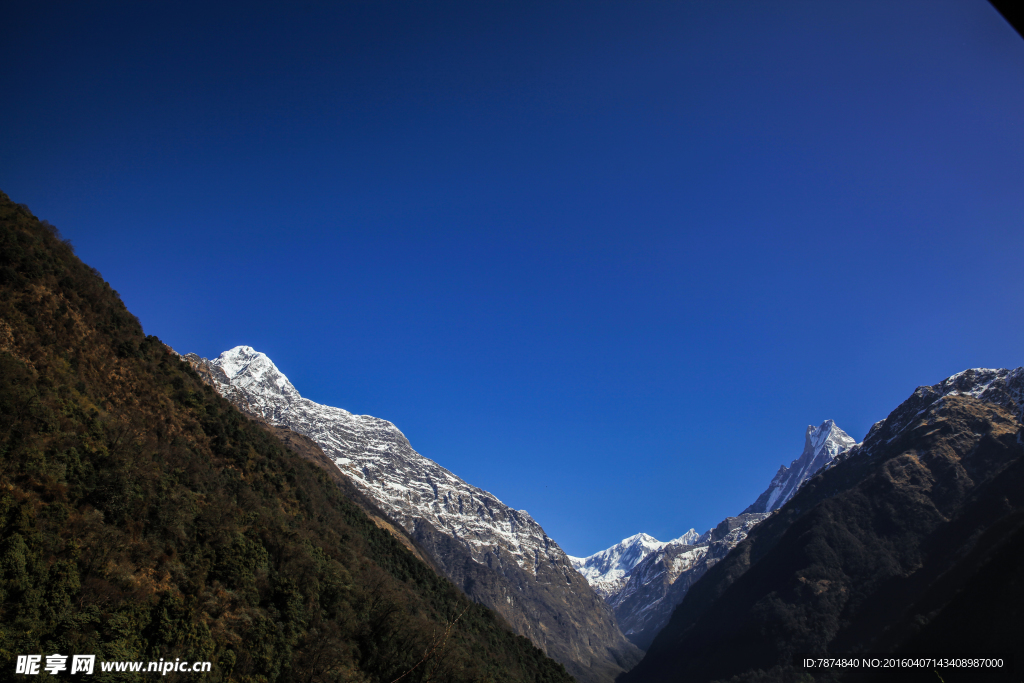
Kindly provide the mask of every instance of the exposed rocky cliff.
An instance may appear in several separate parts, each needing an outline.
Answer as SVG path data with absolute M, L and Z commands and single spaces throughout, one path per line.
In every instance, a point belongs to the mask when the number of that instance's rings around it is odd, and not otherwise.
M 184 357 L 224 396 L 244 411 L 273 425 L 284 426 L 315 441 L 354 485 L 399 524 L 431 555 L 437 567 L 474 599 L 498 611 L 520 634 L 525 635 L 582 681 L 609 681 L 640 659 L 640 652 L 620 633 L 611 609 L 597 596 L 558 545 L 525 510 L 514 510 L 486 491 L 470 485 L 440 465 L 416 452 L 401 432 L 389 421 L 318 404 L 303 397 L 266 355 L 241 345 L 210 361 L 191 354 Z

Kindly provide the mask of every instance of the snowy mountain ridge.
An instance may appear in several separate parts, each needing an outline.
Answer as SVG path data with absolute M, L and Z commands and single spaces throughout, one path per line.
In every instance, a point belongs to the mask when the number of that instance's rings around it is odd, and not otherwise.
M 693 528 L 680 537 L 664 543 L 645 533 L 638 533 L 609 548 L 584 558 L 568 556 L 574 568 L 587 579 L 590 584 L 601 597 L 607 599 L 616 594 L 625 586 L 634 568 L 648 556 L 671 544 L 695 545 L 701 537 Z
M 486 550 L 496 545 L 505 548 L 520 567 L 535 574 L 539 563 L 543 561 L 572 566 L 564 553 L 525 510 L 513 510 L 488 492 L 467 483 L 440 465 L 416 452 L 399 429 L 389 421 L 366 415 L 355 415 L 343 409 L 319 404 L 304 398 L 266 355 L 248 346 L 238 346 L 207 362 L 220 394 L 244 406 L 249 413 L 312 438 L 324 451 L 364 492 L 412 533 L 417 519 L 427 520 L 439 530 L 461 541 L 479 563 Z
M 445 468 L 415 451 L 400 430 L 389 421 L 305 400 L 268 357 L 248 346 L 237 346 L 211 361 L 190 353 L 182 357 L 208 383 L 242 411 L 273 426 L 286 428 L 311 439 L 354 485 L 431 556 L 437 569 L 472 599 L 497 611 L 519 633 L 560 663 L 581 683 L 609 683 L 639 660 L 642 653 L 621 634 L 610 606 L 594 591 L 558 545 L 526 511 L 512 509 L 485 490 L 472 486 Z
M 753 527 L 769 515 L 764 513 L 748 513 L 726 519 L 713 529 L 699 536 L 693 530 L 650 553 L 634 566 L 617 591 L 605 598 L 615 613 L 621 629 L 628 639 L 645 650 L 670 617 L 672 612 L 695 582 L 745 538 Z
M 805 433 L 805 445 L 800 457 L 792 461 L 789 467 L 781 466 L 766 490 L 743 512 L 748 513 L 764 513 L 776 510 L 789 501 L 803 483 L 823 468 L 829 465 L 856 444 L 855 440 L 837 426 L 833 420 L 829 419 L 817 427 L 809 425 Z
M 633 568 L 646 557 L 667 544 L 645 533 L 638 533 L 609 548 L 584 558 L 569 556 L 570 561 L 575 569 L 586 578 L 597 594 L 606 599 L 615 594 L 624 586 Z M 697 534 L 691 529 L 689 533 Z

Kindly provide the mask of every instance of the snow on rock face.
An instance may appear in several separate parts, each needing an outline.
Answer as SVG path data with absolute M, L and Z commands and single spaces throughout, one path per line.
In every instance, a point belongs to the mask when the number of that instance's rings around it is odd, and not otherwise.
M 220 369 L 224 374 L 228 382 L 240 389 L 263 395 L 272 394 L 292 399 L 300 398 L 297 391 L 287 378 L 281 373 L 267 356 L 248 346 L 238 346 L 221 354 L 211 365 Z
M 470 485 L 435 462 L 417 453 L 397 427 L 385 420 L 318 404 L 303 397 L 266 355 L 246 346 L 237 346 L 209 362 L 190 353 L 186 359 L 205 366 L 219 392 L 247 412 L 276 425 L 285 426 L 314 440 L 352 481 L 412 534 L 417 519 L 427 520 L 437 530 L 459 541 L 476 561 L 483 563 L 485 554 L 497 547 L 509 553 L 520 567 L 534 575 L 541 561 L 563 566 L 571 571 L 568 557 L 525 510 L 513 510 L 486 491 Z
M 635 567 L 652 554 L 671 544 L 680 545 L 695 545 L 702 536 L 692 528 L 680 537 L 668 542 L 661 542 L 646 533 L 639 533 L 622 540 L 620 543 L 585 558 L 569 557 L 573 567 L 583 575 L 598 595 L 611 603 L 614 598 L 627 584 Z
M 782 466 L 772 480 L 768 488 L 754 503 L 744 510 L 745 513 L 760 513 L 771 512 L 778 509 L 792 497 L 803 482 L 834 461 L 855 445 L 855 441 L 831 420 L 827 420 L 817 427 L 811 425 L 806 429 L 804 450 L 799 458 L 793 460 L 789 468 Z
M 624 585 L 632 569 L 649 554 L 663 547 L 664 543 L 645 533 L 640 533 L 624 539 L 616 545 L 585 558 L 568 557 L 574 568 L 582 574 L 601 597 L 606 599 L 617 592 Z

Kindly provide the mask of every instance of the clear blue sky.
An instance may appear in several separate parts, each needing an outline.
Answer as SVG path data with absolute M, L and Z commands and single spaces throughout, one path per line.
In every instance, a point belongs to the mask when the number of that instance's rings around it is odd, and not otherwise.
M 569 554 L 587 555 L 641 530 L 666 541 L 692 527 L 705 529 L 754 501 L 779 466 L 800 454 L 805 427 L 832 418 L 857 439 L 915 389 L 966 368 L 1024 365 L 1024 42 L 984 0 L 813 2 L 470 2 L 234 3 L 8 3 L 0 51 L 4 97 L 0 112 L 0 189 L 56 225 L 120 294 L 145 327 L 178 350 L 212 357 L 240 343 L 265 351 L 307 398 L 393 421 L 420 452 L 535 517 Z

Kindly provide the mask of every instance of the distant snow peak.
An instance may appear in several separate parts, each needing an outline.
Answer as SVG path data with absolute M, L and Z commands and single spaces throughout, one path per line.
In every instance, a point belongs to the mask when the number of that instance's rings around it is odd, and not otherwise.
M 626 538 L 613 546 L 585 558 L 569 557 L 571 563 L 603 597 L 613 594 L 626 583 L 635 567 L 652 554 L 660 551 L 668 546 L 694 545 L 710 539 L 711 530 L 702 535 L 692 528 L 677 538 L 664 543 L 645 533 L 639 533 Z
M 570 557 L 573 566 L 590 581 L 591 579 L 598 580 L 607 580 L 613 578 L 620 578 L 630 570 L 648 554 L 662 547 L 666 544 L 645 533 L 638 533 L 624 539 L 611 547 L 584 558 Z
M 603 596 L 614 610 L 620 626 L 629 639 L 642 648 L 648 647 L 654 636 L 667 622 L 673 610 L 682 600 L 691 585 L 733 548 L 745 539 L 751 528 L 769 515 L 762 513 L 729 517 L 704 534 L 699 535 L 693 529 L 649 554 L 632 569 L 628 578 L 621 580 L 614 591 L 609 591 Z M 602 595 L 601 590 L 595 585 L 595 591 Z
M 671 543 L 685 545 L 696 545 L 702 536 L 693 528 L 692 528 L 679 537 L 669 542 Z

